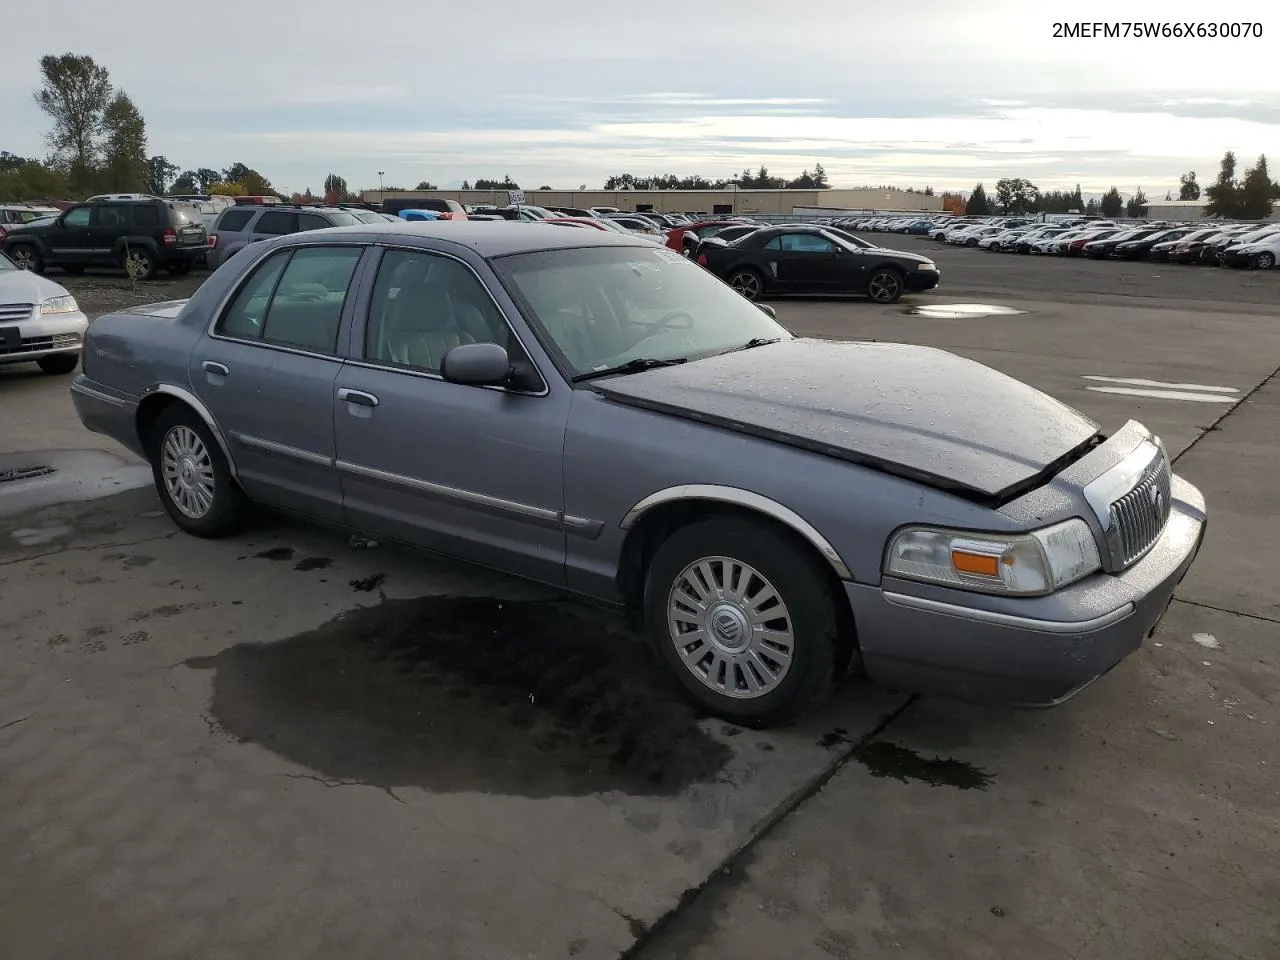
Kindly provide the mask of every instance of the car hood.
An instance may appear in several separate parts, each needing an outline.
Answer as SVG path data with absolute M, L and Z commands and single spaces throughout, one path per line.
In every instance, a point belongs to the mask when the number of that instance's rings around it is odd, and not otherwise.
M 1098 436 L 1097 424 L 1046 394 L 979 363 L 933 348 L 901 344 L 796 339 L 592 383 L 593 388 L 612 400 L 761 437 L 908 478 L 983 503 L 997 505 L 1035 487 L 1092 446 Z
M 6 270 L 0 273 L 0 303 L 27 303 L 38 304 L 46 299 L 69 295 L 69 291 L 57 283 L 32 272 L 23 270 Z

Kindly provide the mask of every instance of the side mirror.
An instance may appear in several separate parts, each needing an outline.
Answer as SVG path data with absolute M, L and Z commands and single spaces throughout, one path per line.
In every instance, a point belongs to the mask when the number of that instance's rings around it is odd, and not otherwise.
M 772 319 L 777 319 L 777 311 L 770 305 L 761 303 L 757 303 L 756 305 L 760 311 L 764 313 Z
M 513 378 L 513 366 L 505 348 L 498 344 L 486 343 L 472 343 L 457 346 L 448 351 L 443 359 L 441 373 L 446 381 L 470 385 L 504 385 Z

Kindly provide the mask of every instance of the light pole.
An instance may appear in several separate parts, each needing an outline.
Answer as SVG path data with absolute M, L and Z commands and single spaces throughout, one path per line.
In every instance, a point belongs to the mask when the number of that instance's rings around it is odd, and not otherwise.
M 383 181 L 384 171 L 378 171 L 380 190 L 379 188 L 380 199 L 380 203 L 385 202 L 385 191 Z

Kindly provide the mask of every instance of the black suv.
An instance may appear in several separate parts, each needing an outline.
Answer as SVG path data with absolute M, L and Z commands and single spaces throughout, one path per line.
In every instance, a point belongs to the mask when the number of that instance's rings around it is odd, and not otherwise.
M 3 250 L 19 267 L 39 273 L 47 267 L 59 267 L 69 274 L 80 274 L 88 267 L 127 267 L 126 260 L 133 260 L 140 279 L 151 279 L 161 267 L 174 274 L 186 274 L 207 250 L 208 239 L 200 212 L 189 203 L 156 198 L 149 200 L 121 200 L 80 203 L 69 208 L 53 221 L 9 231 L 3 241 Z

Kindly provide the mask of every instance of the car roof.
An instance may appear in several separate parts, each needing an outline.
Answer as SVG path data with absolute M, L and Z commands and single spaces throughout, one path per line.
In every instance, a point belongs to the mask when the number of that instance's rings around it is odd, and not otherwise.
M 593 246 L 637 247 L 651 250 L 653 245 L 624 234 L 598 230 L 573 230 L 553 231 L 538 227 L 538 222 L 498 221 L 404 221 L 400 223 L 362 224 L 322 231 L 311 231 L 291 235 L 298 238 L 315 236 L 322 238 L 343 234 L 372 236 L 387 240 L 420 238 L 450 241 L 470 247 L 483 257 L 492 258 L 517 254 Z

